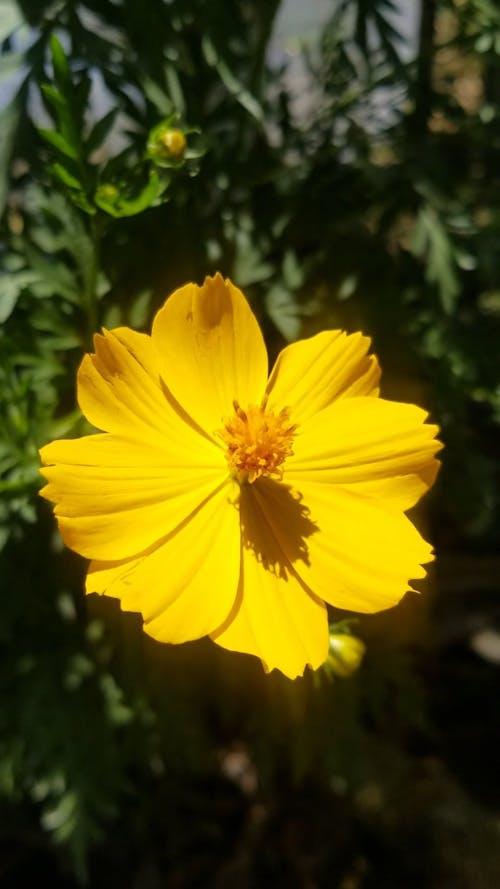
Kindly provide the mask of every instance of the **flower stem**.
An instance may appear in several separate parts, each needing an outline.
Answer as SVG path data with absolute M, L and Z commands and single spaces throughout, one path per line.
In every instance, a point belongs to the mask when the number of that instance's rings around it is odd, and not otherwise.
M 94 333 L 96 332 L 99 324 L 98 295 L 97 288 L 100 265 L 101 249 L 102 227 L 101 221 L 95 217 L 90 219 L 90 235 L 92 246 L 92 256 L 90 269 L 86 279 L 84 291 L 84 302 L 87 319 L 87 345 L 92 347 Z

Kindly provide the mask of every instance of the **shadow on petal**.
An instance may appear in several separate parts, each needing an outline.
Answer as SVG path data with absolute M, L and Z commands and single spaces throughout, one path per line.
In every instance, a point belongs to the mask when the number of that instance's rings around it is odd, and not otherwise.
M 249 653 L 260 657 L 267 671 L 277 668 L 290 678 L 303 674 L 305 666 L 309 664 L 315 669 L 326 660 L 328 652 L 328 625 L 326 607 L 300 578 L 299 569 L 309 563 L 309 541 L 318 529 L 309 516 L 308 510 L 300 498 L 286 486 L 268 479 L 260 479 L 252 485 L 242 486 L 240 500 L 241 544 L 242 548 L 240 582 L 235 603 L 227 619 L 211 636 L 215 642 L 231 650 Z
M 243 486 L 241 490 L 240 505 L 240 516 L 242 536 L 242 546 L 246 549 L 251 550 L 254 556 L 264 569 L 286 580 L 289 576 L 291 567 L 298 561 L 310 565 L 308 539 L 320 529 L 310 518 L 310 511 L 304 503 L 300 494 L 289 486 L 268 478 L 261 478 L 252 485 Z M 278 526 L 280 530 L 279 536 L 275 531 Z

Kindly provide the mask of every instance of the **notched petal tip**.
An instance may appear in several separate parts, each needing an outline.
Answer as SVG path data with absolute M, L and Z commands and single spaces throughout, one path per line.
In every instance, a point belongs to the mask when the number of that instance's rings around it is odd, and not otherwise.
M 301 340 L 286 347 L 279 355 L 269 378 L 267 393 L 271 407 L 289 406 L 292 416 L 301 424 L 338 400 L 359 396 L 377 396 L 380 377 L 380 368 L 376 356 L 367 354 L 371 344 L 370 338 L 361 333 L 348 334 L 340 329 L 321 332 L 310 338 Z
M 201 289 L 206 286 L 217 285 L 224 287 L 231 283 L 229 278 L 224 278 L 222 274 L 218 270 L 212 275 L 206 275 L 204 279 L 203 283 L 200 288 Z
M 99 354 L 99 352 L 102 348 L 106 341 L 109 336 L 109 330 L 103 326 L 100 331 L 98 331 L 93 334 L 92 341 L 94 348 L 94 352 L 87 352 L 85 357 L 92 359 Z
M 54 502 L 50 492 L 50 484 L 44 484 L 42 488 L 39 488 L 38 495 L 44 499 L 50 502 Z M 43 469 L 39 469 L 40 473 L 41 473 L 43 477 Z
M 291 669 L 284 668 L 278 665 L 271 665 L 262 660 L 261 661 L 264 672 L 268 675 L 275 671 L 285 676 L 289 680 L 293 681 L 302 679 L 309 671 L 314 672 L 320 668 L 326 659 L 327 653 L 320 663 L 313 664 L 309 662 L 305 662 L 302 666 Z
M 158 356 L 162 380 L 175 399 L 205 433 L 211 437 L 231 411 L 234 399 L 243 405 L 259 404 L 263 396 L 267 379 L 267 353 L 260 328 L 242 292 L 219 274 L 206 277 L 202 285 L 187 284 L 171 294 L 154 318 L 151 337 Z
M 53 454 L 54 450 L 54 445 L 57 445 L 57 442 L 51 442 L 41 447 L 38 451 L 41 463 L 38 470 L 44 482 L 43 487 L 39 488 L 38 495 L 43 499 L 52 502 L 56 502 L 56 498 L 50 481 L 51 473 L 56 461 Z
M 53 442 L 45 445 L 38 449 L 38 453 L 40 458 L 41 464 L 39 471 L 43 474 L 44 467 L 52 462 L 49 455 L 52 448 Z

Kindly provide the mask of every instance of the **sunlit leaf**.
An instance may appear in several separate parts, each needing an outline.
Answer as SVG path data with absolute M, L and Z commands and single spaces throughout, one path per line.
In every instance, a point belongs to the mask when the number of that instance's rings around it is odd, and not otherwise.
M 45 128 L 39 128 L 38 131 L 42 138 L 61 153 L 74 160 L 78 160 L 78 153 L 72 145 L 66 140 L 62 134 L 56 131 Z
M 52 175 L 56 177 L 62 184 L 72 189 L 83 190 L 80 181 L 71 173 L 70 173 L 66 167 L 59 163 L 53 163 L 50 168 Z
M 50 46 L 51 58 L 53 66 L 55 80 L 62 94 L 71 88 L 71 71 L 68 60 L 61 44 L 56 36 L 52 35 L 50 41 Z

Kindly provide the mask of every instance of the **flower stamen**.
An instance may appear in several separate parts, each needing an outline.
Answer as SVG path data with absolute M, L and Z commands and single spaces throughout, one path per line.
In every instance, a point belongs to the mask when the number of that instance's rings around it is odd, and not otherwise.
M 224 423 L 224 428 L 217 433 L 227 447 L 226 456 L 227 462 L 237 481 L 241 484 L 247 482 L 251 484 L 260 476 L 268 476 L 279 479 L 282 477 L 282 465 L 287 458 L 293 454 L 292 445 L 295 431 L 297 426 L 290 423 L 289 408 L 284 408 L 277 414 L 267 408 L 267 397 L 260 406 L 250 405 L 244 410 L 237 401 L 233 401 L 234 415 Z

